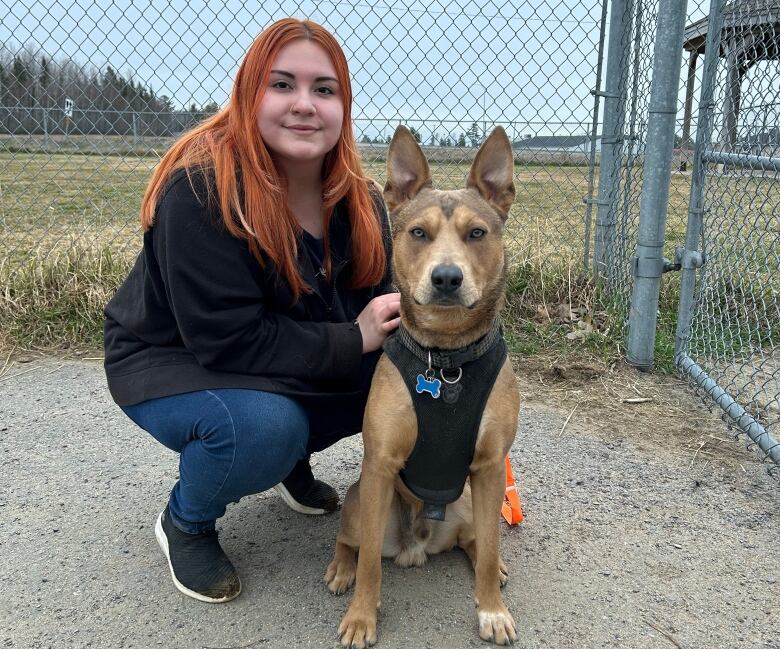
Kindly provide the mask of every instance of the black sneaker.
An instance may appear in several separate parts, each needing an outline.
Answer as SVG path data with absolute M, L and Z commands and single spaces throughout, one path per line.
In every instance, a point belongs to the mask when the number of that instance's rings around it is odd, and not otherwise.
M 175 527 L 170 519 L 168 505 L 158 518 L 155 527 L 155 535 L 159 544 L 167 558 L 174 584 L 179 591 L 198 600 L 213 603 L 225 602 L 233 599 L 239 595 L 241 586 L 237 572 L 219 544 L 216 531 L 188 534 Z
M 319 515 L 334 511 L 338 508 L 339 502 L 338 494 L 332 486 L 314 478 L 307 458 L 298 462 L 289 475 L 280 483 L 274 487 L 290 508 L 302 514 Z

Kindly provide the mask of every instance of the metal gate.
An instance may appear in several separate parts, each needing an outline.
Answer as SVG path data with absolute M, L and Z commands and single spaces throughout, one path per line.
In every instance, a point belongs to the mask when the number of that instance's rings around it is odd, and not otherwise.
M 736 0 L 725 5 L 722 0 L 713 0 L 709 19 L 687 27 L 685 40 L 705 55 L 686 244 L 676 255 L 683 268 L 676 346 L 676 364 L 701 394 L 722 408 L 725 420 L 747 434 L 751 444 L 775 464 L 769 470 L 780 474 L 780 444 L 775 440 L 780 424 L 780 3 L 776 0 Z

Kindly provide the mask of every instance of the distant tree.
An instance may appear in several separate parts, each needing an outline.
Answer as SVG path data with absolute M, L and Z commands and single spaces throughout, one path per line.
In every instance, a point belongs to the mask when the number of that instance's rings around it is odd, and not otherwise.
M 214 114 L 218 112 L 220 108 L 218 104 L 214 101 L 210 101 L 201 107 L 201 112 L 209 115 Z
M 420 133 L 413 127 L 408 128 L 415 139 L 418 143 L 421 143 L 422 139 Z
M 25 85 L 31 76 L 25 63 L 19 55 L 15 56 L 13 61 L 12 76 L 17 84 L 21 86 Z
M 440 139 L 440 146 L 444 147 L 448 147 L 452 146 L 452 142 L 449 136 L 442 136 Z
M 392 137 L 388 135 L 386 138 L 385 142 L 386 144 L 390 144 Z
M 378 144 L 382 144 L 385 142 L 383 138 L 380 136 L 376 136 L 372 139 L 372 143 Z
M 47 88 L 51 82 L 52 79 L 50 70 L 49 69 L 49 62 L 45 56 L 41 57 L 40 67 L 39 82 L 42 88 Z
M 360 142 L 364 144 L 369 144 L 371 143 L 371 139 L 365 134 L 361 137 Z
M 459 137 L 457 142 L 457 146 L 461 147 L 465 147 L 466 145 L 466 139 L 465 134 L 461 133 Z
M 10 76 L 10 84 L 13 97 L 15 101 L 22 105 L 30 105 L 31 94 L 28 86 L 33 76 L 28 66 L 26 59 L 16 54 L 13 60 Z
M 478 146 L 481 142 L 481 135 L 479 127 L 477 123 L 473 122 L 471 126 L 466 133 L 466 137 L 468 138 L 470 143 L 472 147 Z
M 436 132 L 432 133 L 431 138 L 429 144 L 432 146 L 436 146 L 438 139 Z

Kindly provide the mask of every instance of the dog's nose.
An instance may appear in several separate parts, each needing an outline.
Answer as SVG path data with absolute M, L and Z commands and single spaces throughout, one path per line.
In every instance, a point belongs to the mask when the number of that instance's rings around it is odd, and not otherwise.
M 459 266 L 452 264 L 439 264 L 432 269 L 431 278 L 432 284 L 435 288 L 444 293 L 451 293 L 457 290 L 461 285 L 463 281 L 463 273 Z

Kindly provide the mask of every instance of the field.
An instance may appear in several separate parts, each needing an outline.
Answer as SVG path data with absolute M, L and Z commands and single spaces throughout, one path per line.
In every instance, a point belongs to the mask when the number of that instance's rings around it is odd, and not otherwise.
M 157 161 L 157 156 L 84 155 L 77 153 L 41 153 L 1 152 L 0 157 L 0 225 L 3 235 L 0 259 L 12 265 L 31 256 L 45 257 L 73 248 L 92 250 L 108 247 L 116 254 L 134 254 L 139 245 L 138 209 L 150 173 Z M 588 168 L 581 166 L 518 164 L 516 168 L 517 197 L 508 225 L 508 247 L 514 259 L 539 265 L 553 261 L 582 263 L 586 207 L 583 201 L 588 192 Z M 671 249 L 682 241 L 690 175 L 674 175 L 668 230 Z M 432 163 L 435 186 L 446 189 L 462 187 L 468 171 L 468 162 Z M 366 163 L 367 172 L 382 183 L 384 179 L 384 161 Z M 594 208 L 591 218 L 591 236 L 595 229 L 596 212 Z M 636 185 L 631 195 L 637 203 L 640 188 Z M 630 209 L 634 218 L 638 212 L 637 204 Z
M 108 155 L 99 150 L 31 153 L 20 150 L 0 152 L 0 281 L 6 288 L 0 319 L 13 340 L 39 344 L 71 338 L 95 340 L 98 334 L 101 308 L 126 273 L 140 247 L 141 237 L 138 214 L 141 198 L 158 155 Z M 520 321 L 537 320 L 536 324 L 557 323 L 612 331 L 613 342 L 621 340 L 622 316 L 611 317 L 597 301 L 588 279 L 583 275 L 589 167 L 548 161 L 544 164 L 515 164 L 517 196 L 507 226 L 507 247 L 518 276 L 510 286 L 523 304 L 514 314 Z M 708 238 L 722 245 L 718 249 L 731 251 L 728 266 L 740 266 L 739 249 L 749 250 L 754 260 L 762 249 L 767 260 L 752 272 L 739 275 L 740 293 L 760 296 L 767 291 L 767 273 L 777 269 L 777 254 L 767 256 L 767 249 L 777 237 L 778 220 L 771 217 L 780 200 L 776 179 L 721 176 L 710 184 L 720 193 L 709 200 L 734 228 L 722 228 L 720 222 L 709 225 Z M 642 176 L 642 166 L 636 166 L 622 184 L 618 226 L 614 238 L 614 254 L 622 260 L 616 288 L 619 302 L 624 305 L 630 297 L 630 261 L 635 249 Z M 672 176 L 664 255 L 672 260 L 675 248 L 684 242 L 691 175 L 675 172 Z M 679 274 L 667 275 L 663 285 L 659 342 L 671 363 Z M 433 185 L 444 189 L 463 187 L 469 168 L 468 161 L 432 162 Z M 386 163 L 375 158 L 366 162 L 366 173 L 383 183 Z M 595 205 L 591 211 L 589 252 L 592 257 L 596 215 Z M 729 296 L 734 279 L 713 279 L 724 287 L 717 294 Z M 750 215 L 766 218 L 768 226 L 751 225 Z M 719 250 L 710 242 L 713 262 Z M 598 168 L 594 170 L 594 186 L 598 180 Z

